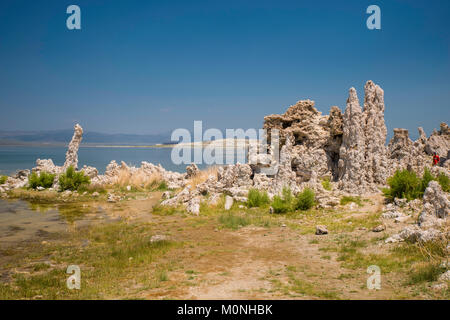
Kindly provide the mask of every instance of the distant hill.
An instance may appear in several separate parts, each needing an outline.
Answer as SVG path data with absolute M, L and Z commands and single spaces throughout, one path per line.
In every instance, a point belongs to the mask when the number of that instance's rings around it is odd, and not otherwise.
M 25 145 L 34 144 L 69 144 L 73 134 L 73 129 L 68 129 L 66 130 L 40 131 L 0 131 L 0 145 L 8 145 L 21 144 Z M 83 144 L 102 144 L 111 145 L 115 144 L 122 145 L 139 145 L 162 144 L 170 143 L 170 133 L 141 135 L 137 134 L 109 134 L 97 132 L 92 132 L 86 131 L 83 135 Z

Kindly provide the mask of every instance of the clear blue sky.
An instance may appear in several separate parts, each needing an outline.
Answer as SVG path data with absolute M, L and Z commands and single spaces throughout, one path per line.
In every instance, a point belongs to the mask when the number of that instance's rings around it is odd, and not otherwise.
M 314 1 L 223 1 L 155 1 L 119 0 L 111 1 L 89 0 L 54 1 L 2 0 L 0 4 L 0 98 L 1 130 L 34 130 L 70 128 L 76 122 L 80 122 L 86 130 L 116 133 L 155 133 L 178 127 L 192 128 L 194 120 L 203 120 L 208 127 L 229 128 L 261 127 L 264 115 L 283 112 L 290 105 L 301 99 L 313 99 L 320 111 L 327 113 L 333 104 L 345 109 L 348 87 L 355 86 L 362 101 L 364 82 L 370 78 L 385 89 L 386 120 L 390 133 L 394 127 L 405 127 L 415 138 L 417 126 L 423 126 L 428 134 L 443 121 L 449 122 L 450 80 L 450 1 L 376 0 Z M 82 30 L 69 31 L 66 27 L 66 7 L 74 3 L 81 7 Z M 365 9 L 372 3 L 381 7 L 381 30 L 367 30 Z

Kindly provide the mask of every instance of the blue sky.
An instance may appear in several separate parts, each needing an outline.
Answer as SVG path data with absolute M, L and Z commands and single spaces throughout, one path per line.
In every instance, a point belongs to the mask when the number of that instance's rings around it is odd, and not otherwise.
M 409 128 L 412 137 L 417 137 L 417 127 L 422 125 L 428 134 L 443 121 L 449 122 L 450 80 L 450 1 L 374 0 L 318 1 L 146 1 L 128 0 L 102 1 L 98 0 L 42 1 L 1 0 L 0 5 L 0 100 L 1 130 L 27 130 L 66 129 L 79 121 L 86 130 L 116 133 L 157 133 L 180 127 L 192 128 L 194 120 L 203 120 L 206 127 L 229 128 L 261 128 L 264 115 L 284 112 L 287 107 L 301 99 L 313 99 L 321 112 L 328 113 L 330 106 L 337 105 L 344 110 L 349 87 L 354 86 L 362 102 L 364 82 L 371 78 L 385 90 L 386 120 L 389 132 L 395 127 Z M 81 7 L 81 30 L 67 30 L 66 25 L 66 7 L 75 3 Z M 365 10 L 371 3 L 381 7 L 381 30 L 367 30 Z

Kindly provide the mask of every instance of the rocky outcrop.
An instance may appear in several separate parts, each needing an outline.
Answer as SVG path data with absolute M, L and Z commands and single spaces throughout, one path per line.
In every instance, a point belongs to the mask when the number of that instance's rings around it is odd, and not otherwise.
M 365 190 L 367 185 L 363 171 L 365 168 L 365 144 L 364 121 L 364 117 L 358 99 L 356 91 L 354 88 L 350 88 L 349 92 L 349 96 L 347 100 L 347 105 L 343 117 L 343 138 L 339 153 L 340 158 L 338 163 L 339 173 L 339 188 L 351 192 L 355 192 L 355 188 L 359 188 L 361 190 Z
M 450 212 L 450 202 L 446 193 L 442 189 L 438 182 L 434 181 L 430 181 L 425 191 L 423 199 L 423 210 L 419 217 L 419 226 L 423 228 L 440 227 L 443 223 L 445 219 L 449 216 Z
M 54 184 L 53 188 L 58 189 L 58 176 L 66 170 L 69 166 L 73 166 L 77 170 L 78 162 L 78 151 L 82 138 L 83 131 L 82 127 L 77 123 L 74 128 L 74 133 L 71 141 L 69 144 L 64 165 L 62 167 L 55 165 L 52 159 L 36 159 L 36 167 L 32 168 L 32 172 L 39 174 L 43 172 L 51 173 L 56 175 Z M 86 165 L 83 169 L 91 178 L 96 177 L 98 173 L 96 168 L 90 167 L 86 167 Z
M 28 177 L 30 173 L 30 170 L 18 170 L 17 172 L 10 177 L 7 178 L 6 182 L 2 187 L 1 191 L 5 192 L 11 189 L 20 188 L 27 186 L 28 182 Z
M 264 117 L 264 124 L 263 128 L 268 131 L 268 141 L 270 141 L 271 136 L 270 132 L 275 129 L 279 131 L 280 139 L 280 165 L 279 170 L 281 170 L 280 178 L 284 180 L 284 184 L 288 185 L 297 184 L 310 181 L 325 176 L 337 176 L 337 166 L 339 150 L 342 138 L 342 115 L 340 109 L 335 106 L 332 107 L 329 116 L 323 116 L 314 106 L 314 101 L 308 100 L 302 100 L 290 107 L 283 115 L 272 115 Z M 290 173 L 295 172 L 295 177 Z M 278 189 L 281 187 L 277 184 Z
M 388 173 L 388 167 L 386 147 L 385 148 L 387 131 L 384 119 L 384 112 L 385 108 L 384 103 L 384 92 L 380 87 L 369 80 L 365 86 L 364 110 L 363 112 L 364 116 L 365 150 L 365 169 L 363 173 L 368 184 L 372 186 L 385 184 Z
M 388 145 L 388 149 L 390 157 L 390 159 L 394 159 L 401 163 L 409 163 L 412 155 L 413 141 L 409 138 L 409 134 L 407 129 L 395 128 L 393 137 L 390 141 Z
M 258 188 L 264 188 L 269 185 L 269 192 L 277 193 L 285 186 L 289 186 L 294 191 L 307 185 L 320 192 L 319 180 L 329 176 L 337 185 L 338 189 L 351 194 L 358 194 L 370 192 L 379 192 L 379 187 L 385 185 L 387 177 L 392 175 L 398 169 L 414 170 L 421 175 L 425 167 L 432 163 L 426 153 L 432 150 L 439 150 L 442 159 L 441 164 L 444 170 L 450 166 L 450 162 L 443 155 L 448 153 L 449 129 L 445 123 L 441 124 L 441 130 L 434 132 L 428 140 L 423 129 L 419 127 L 419 138 L 414 142 L 409 139 L 408 130 L 399 128 L 394 129 L 394 136 L 386 147 L 386 127 L 384 119 L 384 91 L 370 79 L 365 85 L 364 105 L 361 109 L 355 89 L 350 88 L 344 115 L 336 105 L 331 108 L 329 116 L 323 115 L 314 108 L 314 101 L 302 100 L 289 107 L 285 113 L 280 115 L 269 115 L 264 118 L 264 129 L 268 130 L 268 141 L 272 140 L 271 131 L 275 130 L 279 131 L 280 157 L 270 159 L 271 154 L 260 159 L 250 155 L 254 175 L 254 185 Z M 260 175 L 264 166 L 276 167 L 276 174 Z M 268 180 L 272 179 L 272 184 Z
M 431 181 L 425 191 L 423 199 L 423 210 L 419 216 L 418 220 L 418 224 L 404 228 L 400 233 L 391 237 L 386 240 L 387 243 L 400 241 L 421 242 L 425 242 L 448 238 L 449 234 L 444 226 L 448 223 L 448 219 L 450 212 L 450 206 L 449 195 L 443 191 L 439 183 L 435 181 Z
M 88 176 L 91 180 L 96 178 L 98 176 L 98 172 L 97 168 L 89 166 L 84 165 L 82 169 L 80 170 L 85 173 L 84 174 Z
M 293 143 L 294 138 L 290 135 L 285 136 L 285 144 L 281 147 L 279 164 L 277 174 L 274 176 L 273 183 L 269 189 L 272 193 L 280 193 L 284 187 L 288 187 L 295 192 L 297 188 L 296 175 L 292 168 L 292 164 L 294 155 L 292 151 Z
M 186 178 L 191 178 L 195 176 L 199 173 L 199 170 L 196 164 L 194 163 L 186 167 Z
M 339 155 L 339 188 L 351 193 L 357 193 L 372 192 L 376 191 L 378 186 L 385 184 L 389 172 L 388 169 L 387 152 L 385 144 L 386 140 L 386 128 L 384 120 L 384 93 L 382 89 L 369 80 L 365 85 L 364 109 L 361 110 L 355 88 L 349 89 L 349 96 L 343 118 L 343 140 Z
M 426 155 L 424 150 L 426 141 L 426 137 L 422 128 L 419 128 L 419 138 L 414 143 L 409 137 L 408 129 L 395 128 L 393 138 L 389 141 L 388 147 L 389 175 L 391 175 L 397 170 L 407 169 L 412 170 L 421 175 L 425 167 L 430 161 Z
M 36 162 L 36 167 L 31 170 L 39 175 L 41 172 L 45 172 L 53 174 L 57 174 L 61 173 L 62 169 L 61 167 L 57 166 L 53 163 L 52 159 L 37 159 Z
M 443 122 L 440 125 L 440 130 L 438 131 L 434 130 L 430 137 L 428 138 L 425 146 L 425 150 L 427 154 L 431 155 L 435 152 L 441 157 L 446 157 L 450 149 L 450 129 L 447 124 Z
M 78 124 L 77 123 L 74 127 L 74 133 L 71 141 L 69 144 L 68 149 L 66 153 L 66 157 L 65 162 L 63 166 L 63 170 L 66 170 L 69 166 L 73 166 L 76 170 L 78 167 L 78 151 L 80 144 L 82 140 L 83 131 L 82 127 Z

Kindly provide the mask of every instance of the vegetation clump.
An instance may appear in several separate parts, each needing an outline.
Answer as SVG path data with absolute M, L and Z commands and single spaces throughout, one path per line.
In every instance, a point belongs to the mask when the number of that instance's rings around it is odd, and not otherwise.
M 303 211 L 311 209 L 316 203 L 315 198 L 315 194 L 313 190 L 309 188 L 305 188 L 301 193 L 298 193 L 296 197 L 293 196 L 290 188 L 283 188 L 281 196 L 275 195 L 271 204 L 274 213 L 285 213 L 292 212 L 298 210 L 303 210 Z
M 302 210 L 308 210 L 312 208 L 314 206 L 315 202 L 315 194 L 313 190 L 309 188 L 305 188 L 302 192 L 297 195 L 295 206 L 295 209 Z
M 276 195 L 274 197 L 271 205 L 273 209 L 274 213 L 286 213 L 290 211 L 293 211 L 293 200 L 294 198 L 290 189 L 286 187 L 284 187 L 282 191 L 282 195 L 280 196 Z
M 6 181 L 8 177 L 3 175 L 0 175 L 0 185 L 6 183 Z
M 325 190 L 330 191 L 332 190 L 332 188 L 331 184 L 330 179 L 329 177 L 325 177 L 321 182 L 322 185 Z
M 415 199 L 420 197 L 420 191 L 422 186 L 422 182 L 420 178 L 418 178 L 415 172 L 406 170 L 397 170 L 393 176 L 387 179 L 388 188 L 382 189 L 385 196 L 391 199 L 398 198 L 405 198 L 409 200 Z
M 437 177 L 433 176 L 428 168 L 425 168 L 424 172 L 421 178 L 417 176 L 415 172 L 407 170 L 397 170 L 393 176 L 387 179 L 388 188 L 384 188 L 383 192 L 386 197 L 390 199 L 399 198 L 405 198 L 408 200 L 422 198 L 425 191 L 430 181 L 438 181 L 444 191 L 449 192 L 450 190 L 450 179 L 445 174 L 441 173 Z
M 59 178 L 60 190 L 62 191 L 69 190 L 73 191 L 77 190 L 82 186 L 91 184 L 90 183 L 90 178 L 81 171 L 76 172 L 72 165 L 68 167 L 65 173 L 61 174 Z
M 247 205 L 249 208 L 256 207 L 261 207 L 266 205 L 270 203 L 270 200 L 268 195 L 266 191 L 260 191 L 257 189 L 250 189 L 248 195 Z
M 437 178 L 438 183 L 440 184 L 444 192 L 450 192 L 450 178 L 446 175 L 444 173 L 440 173 Z
M 46 172 L 42 172 L 38 175 L 35 171 L 29 177 L 29 188 L 33 189 L 37 189 L 39 187 L 44 188 L 48 188 L 52 187 L 54 181 L 55 175 L 56 174 L 51 174 Z

